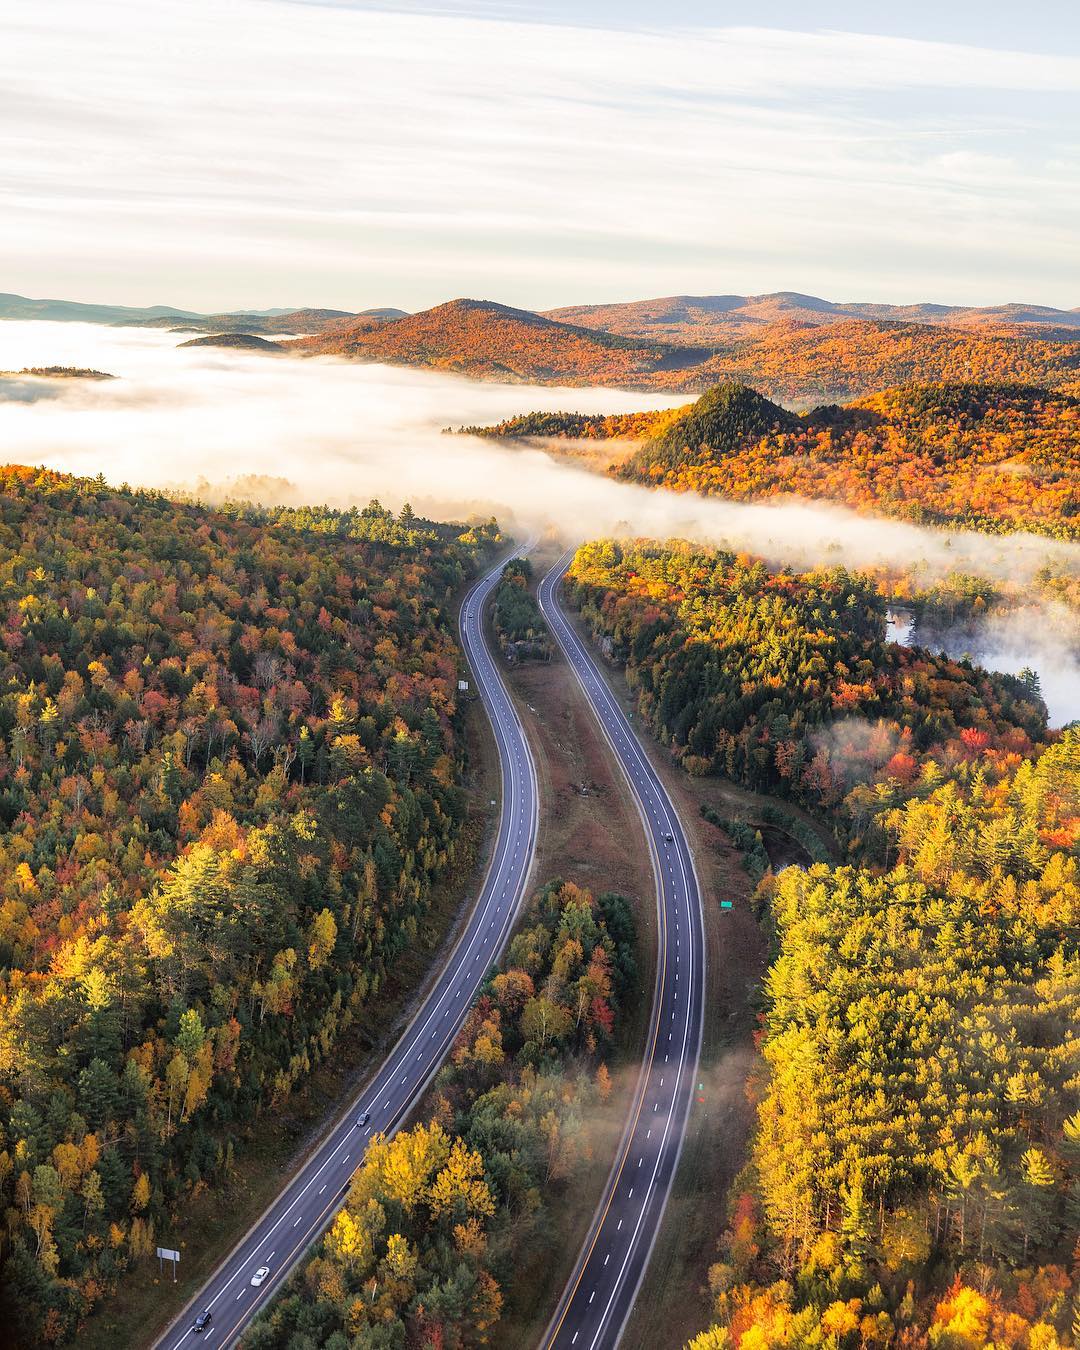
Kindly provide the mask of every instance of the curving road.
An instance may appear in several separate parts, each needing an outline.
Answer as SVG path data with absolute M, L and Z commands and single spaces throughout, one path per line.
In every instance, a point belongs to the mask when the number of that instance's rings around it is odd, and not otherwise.
M 645 830 L 657 882 L 658 956 L 652 1016 L 639 1080 L 617 1156 L 584 1246 L 542 1343 L 543 1350 L 591 1350 L 618 1345 L 647 1268 L 678 1164 L 694 1092 L 702 1039 L 705 949 L 700 893 L 691 852 L 675 809 L 630 724 L 599 671 L 589 651 L 559 608 L 558 587 L 573 554 L 570 550 L 541 581 L 537 595 L 544 617 L 578 678 L 636 800 Z
M 523 728 L 483 637 L 483 618 L 486 602 L 505 564 L 505 558 L 471 588 L 461 607 L 461 640 L 497 742 L 502 778 L 501 816 L 491 861 L 477 904 L 434 987 L 371 1083 L 362 1091 L 279 1195 L 156 1344 L 159 1350 L 195 1350 L 195 1346 L 228 1347 L 266 1305 L 303 1253 L 325 1230 L 342 1203 L 350 1178 L 372 1133 L 393 1134 L 419 1098 L 446 1055 L 481 982 L 503 947 L 526 889 L 534 856 L 538 817 L 538 793 L 535 769 Z M 198 1335 L 191 1330 L 194 1316 L 206 1308 L 212 1313 L 210 1325 Z M 271 1271 L 261 1287 L 252 1287 L 251 1276 L 262 1265 Z M 369 1122 L 360 1127 L 357 1117 L 370 1112 Z

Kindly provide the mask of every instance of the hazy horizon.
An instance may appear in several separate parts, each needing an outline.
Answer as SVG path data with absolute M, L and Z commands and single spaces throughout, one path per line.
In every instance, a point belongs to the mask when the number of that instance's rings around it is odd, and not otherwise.
M 952 302 L 930 294 L 916 300 L 907 300 L 881 295 L 821 295 L 802 288 L 782 285 L 756 292 L 742 292 L 729 288 L 701 289 L 650 295 L 628 294 L 605 300 L 596 300 L 586 295 L 571 297 L 530 312 L 540 312 L 578 306 L 646 303 L 669 299 L 711 299 L 730 296 L 744 296 L 750 299 L 768 296 L 789 296 L 820 300 L 839 305 L 874 304 L 913 307 L 924 305 L 940 305 L 965 309 L 986 309 L 1017 305 L 1056 309 L 1066 313 L 1080 313 L 1080 304 L 1070 305 L 1067 297 L 1061 301 L 1036 301 L 1020 296 L 990 296 L 977 301 Z M 272 293 L 246 306 L 232 309 L 216 306 L 200 309 L 167 300 L 135 301 L 118 292 L 91 297 L 81 294 L 49 294 L 31 295 L 15 290 L 0 290 L 0 294 L 12 295 L 38 303 L 56 302 L 141 309 L 172 309 L 205 315 L 223 315 L 229 313 L 289 312 L 293 309 L 349 309 L 346 305 L 329 301 L 291 306 L 274 304 Z M 459 300 L 491 301 L 514 308 L 528 308 L 512 304 L 500 295 L 467 295 L 463 292 L 456 292 L 435 300 L 423 308 L 432 308 Z M 384 297 L 358 303 L 352 313 L 385 308 L 405 308 Z M 21 321 L 12 320 L 0 315 L 0 321 Z

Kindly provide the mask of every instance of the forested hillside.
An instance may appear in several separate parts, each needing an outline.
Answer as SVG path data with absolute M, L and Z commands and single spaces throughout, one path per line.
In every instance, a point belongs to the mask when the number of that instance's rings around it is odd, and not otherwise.
M 701 363 L 710 353 L 701 350 L 671 346 L 557 323 L 530 312 L 487 301 L 461 299 L 386 323 L 364 322 L 341 325 L 328 333 L 290 344 L 297 353 L 325 354 L 431 368 L 511 382 L 586 384 L 622 384 L 644 388 L 670 377 L 679 380 L 677 373 Z
M 902 648 L 885 640 L 884 602 L 868 579 L 838 567 L 805 573 L 772 572 L 753 558 L 687 546 L 597 541 L 580 548 L 568 573 L 569 592 L 594 630 L 610 636 L 648 724 L 691 774 L 721 773 L 755 790 L 787 796 L 813 809 L 836 807 L 855 787 L 902 795 L 931 761 L 942 769 L 975 765 L 988 755 L 1027 754 L 1045 732 L 1045 710 L 1029 686 L 1012 676 L 994 674 L 918 649 Z
M 600 542 L 578 551 L 570 585 L 592 627 L 612 637 L 645 717 L 691 773 L 719 772 L 808 805 L 832 820 L 849 865 L 789 869 L 760 888 L 777 953 L 764 986 L 763 1056 L 751 1087 L 759 1118 L 750 1163 L 728 1198 L 710 1277 L 713 1326 L 694 1341 L 695 1350 L 770 1350 L 781 1347 L 1012 1347 L 1047 1350 L 1074 1344 L 1078 1294 L 1075 1245 L 1080 1212 L 1080 732 L 1047 741 L 1038 700 L 1021 682 L 885 643 L 880 606 L 868 582 L 840 571 L 772 575 L 754 561 L 703 550 Z
M 773 319 L 728 336 L 705 330 L 700 338 L 667 341 L 662 331 L 612 331 L 524 311 L 489 301 L 461 299 L 385 322 L 363 317 L 334 321 L 311 336 L 286 345 L 298 354 L 323 354 L 433 368 L 504 381 L 582 385 L 610 384 L 623 387 L 698 393 L 723 380 L 750 383 L 778 401 L 801 407 L 856 397 L 905 382 L 1012 381 L 1075 392 L 1080 391 L 1080 328 L 1047 335 L 1015 324 L 979 327 L 949 327 L 936 324 L 847 317 L 824 325 L 793 319 L 785 309 Z
M 797 416 L 741 383 L 719 383 L 685 409 L 602 418 L 560 413 L 524 415 L 488 428 L 465 430 L 498 437 L 635 438 L 642 444 L 613 471 L 623 478 L 676 490 L 719 495 L 738 500 L 759 500 L 788 495 L 830 501 L 923 523 L 1002 533 L 1022 529 L 1067 539 L 1080 538 L 1080 398 L 1023 385 L 966 383 L 915 384 L 886 389 L 842 406 L 830 405 Z
M 618 895 L 594 896 L 568 883 L 552 882 L 535 895 L 503 960 L 475 1003 L 436 1082 L 432 1107 L 425 1119 L 388 1141 L 376 1136 L 355 1174 L 346 1202 L 316 1255 L 242 1341 L 245 1350 L 356 1345 L 375 1347 L 422 1346 L 457 1348 L 502 1344 L 498 1327 L 506 1291 L 521 1297 L 520 1277 L 528 1264 L 554 1256 L 548 1213 L 594 1161 L 589 1111 L 611 1091 L 606 1062 L 622 1003 L 635 984 L 633 921 L 628 903 Z
M 7 1226 L 2 1248 L 5 1328 L 32 1343 L 69 1339 L 84 1315 L 168 1236 L 168 1216 L 199 1188 L 223 1185 L 256 1120 L 288 1096 L 366 1003 L 377 999 L 387 969 L 414 932 L 432 882 L 450 862 L 463 813 L 455 709 L 458 657 L 445 606 L 494 539 L 492 530 L 464 532 L 371 508 L 345 513 L 203 507 L 36 470 L 5 468 L 0 475 L 0 644 L 0 1175 Z
M 620 470 L 622 476 L 671 488 L 754 500 L 787 494 L 845 503 L 923 523 L 1005 532 L 1021 528 L 1064 538 L 1080 538 L 1080 399 L 1025 386 L 964 384 L 907 386 L 886 390 L 841 407 L 822 408 L 796 418 L 741 386 L 720 386 L 699 400 L 698 408 L 723 397 L 722 415 L 691 412 L 644 445 Z M 736 421 L 732 409 L 764 406 L 771 412 Z

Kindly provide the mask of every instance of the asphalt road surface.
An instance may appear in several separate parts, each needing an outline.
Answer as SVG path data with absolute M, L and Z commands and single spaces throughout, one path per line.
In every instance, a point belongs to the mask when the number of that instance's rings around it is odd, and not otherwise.
M 565 554 L 539 585 L 539 600 L 543 614 L 579 680 L 635 798 L 644 825 L 657 882 L 658 954 L 653 1009 L 639 1081 L 615 1162 L 581 1254 L 541 1344 L 544 1350 L 597 1350 L 616 1346 L 627 1322 L 650 1259 L 679 1160 L 688 1117 L 694 1103 L 702 1035 L 705 951 L 700 893 L 691 852 L 676 811 L 621 707 L 610 691 L 587 648 L 559 609 L 559 584 L 573 552 Z
M 295 1175 L 156 1344 L 159 1350 L 195 1350 L 196 1346 L 224 1347 L 232 1344 L 269 1301 L 299 1259 L 328 1226 L 343 1202 L 349 1181 L 373 1133 L 392 1134 L 412 1108 L 443 1061 L 480 984 L 503 948 L 527 886 L 535 849 L 538 809 L 536 773 L 524 731 L 483 636 L 483 608 L 502 571 L 505 559 L 476 583 L 463 602 L 460 625 L 462 642 L 498 745 L 503 787 L 500 822 L 489 868 L 477 903 L 438 980 L 376 1076 L 358 1096 Z M 205 1309 L 212 1319 L 203 1332 L 192 1331 L 193 1320 Z M 263 1265 L 270 1270 L 262 1286 L 252 1286 L 252 1275 Z M 370 1119 L 361 1127 L 357 1117 L 370 1112 Z M 266 1117 L 262 1128 L 273 1129 L 272 1117 Z

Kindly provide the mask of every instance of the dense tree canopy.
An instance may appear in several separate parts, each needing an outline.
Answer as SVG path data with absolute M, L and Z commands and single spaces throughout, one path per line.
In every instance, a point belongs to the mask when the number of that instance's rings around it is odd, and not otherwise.
M 968 383 L 904 386 L 866 397 L 843 407 L 820 408 L 796 418 L 746 390 L 730 400 L 727 417 L 704 420 L 693 411 L 649 442 L 621 469 L 622 475 L 671 488 L 751 500 L 789 494 L 872 509 L 919 523 L 957 526 L 1001 533 L 1023 528 L 1061 538 L 1080 538 L 1080 477 L 1080 399 L 1028 386 Z M 746 407 L 772 409 L 748 418 Z M 744 414 L 735 419 L 731 406 Z
M 757 559 L 692 546 L 598 541 L 579 548 L 568 574 L 568 587 L 594 630 L 610 636 L 647 722 L 691 773 L 721 772 L 755 789 L 785 795 L 813 808 L 833 807 L 858 786 L 890 800 L 905 794 L 925 767 L 932 776 L 954 768 L 966 774 L 988 757 L 1027 753 L 1045 728 L 1045 710 L 1026 682 L 885 641 L 884 602 L 869 579 L 838 568 L 803 573 L 771 572 Z
M 775 956 L 763 989 L 762 1058 L 752 1085 L 758 1116 L 750 1164 L 735 1187 L 710 1278 L 714 1324 L 693 1342 L 694 1350 L 771 1350 L 775 1347 L 1008 1347 L 1051 1350 L 1074 1343 L 1076 1241 L 1080 1214 L 1080 730 L 1049 738 L 1032 681 L 1013 680 L 884 641 L 882 605 L 868 579 L 841 572 L 771 573 L 755 560 L 689 547 L 600 542 L 578 550 L 569 583 L 594 629 L 611 636 L 647 719 L 691 772 L 724 772 L 759 789 L 789 795 L 832 818 L 850 861 L 766 875 L 759 892 L 774 930 Z
M 424 910 L 431 882 L 450 862 L 463 813 L 455 707 L 458 660 L 445 606 L 494 535 L 450 529 L 372 507 L 347 513 L 206 508 L 39 471 L 7 468 L 0 475 L 0 1037 L 0 1174 L 7 1224 L 2 1250 L 6 1325 L 33 1341 L 61 1341 L 132 1264 L 145 1257 L 182 1198 L 209 1183 L 223 1185 L 251 1123 L 331 1052 L 338 1034 L 377 992 Z
M 589 1109 L 611 1090 L 606 1064 L 621 1003 L 634 983 L 634 930 L 629 904 L 616 894 L 597 897 L 571 884 L 555 881 L 536 894 L 500 967 L 486 982 L 438 1078 L 432 1106 L 425 1119 L 391 1139 L 375 1138 L 353 1180 L 347 1200 L 313 1260 L 243 1340 L 245 1350 L 358 1345 L 398 1350 L 413 1346 L 463 1347 L 499 1343 L 498 1323 L 506 1290 L 528 1259 L 551 1248 L 551 1226 L 545 1215 L 593 1161 Z
M 496 633 L 506 653 L 514 659 L 549 659 L 550 647 L 547 626 L 537 603 L 529 588 L 533 568 L 527 558 L 514 558 L 507 563 L 494 593 L 493 621 Z

